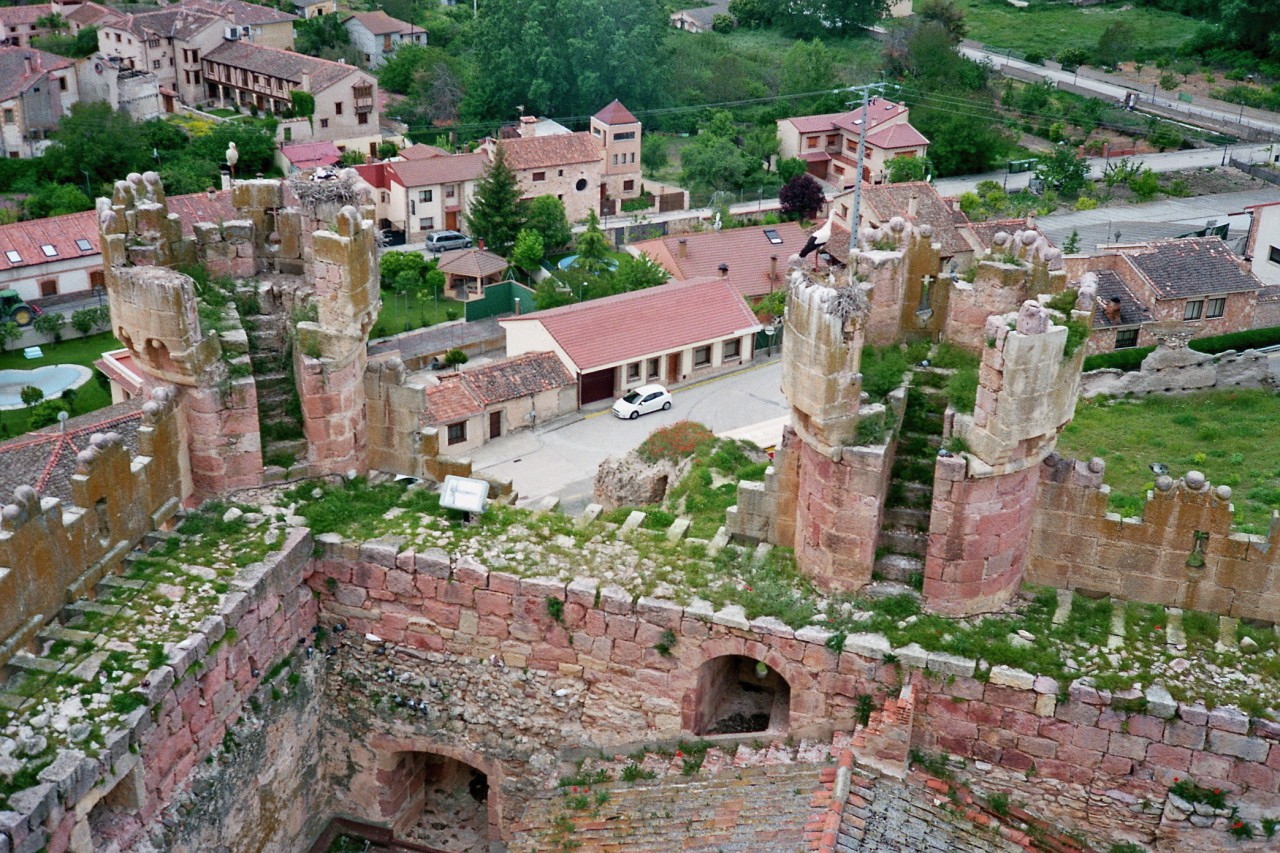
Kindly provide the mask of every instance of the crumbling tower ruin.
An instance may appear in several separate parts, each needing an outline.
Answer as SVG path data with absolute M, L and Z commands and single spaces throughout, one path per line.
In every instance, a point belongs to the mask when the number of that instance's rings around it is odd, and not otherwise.
M 366 470 L 366 418 L 364 392 L 367 336 L 379 310 L 378 270 L 371 190 L 351 172 L 320 179 L 238 181 L 231 189 L 237 220 L 195 224 L 195 239 L 184 238 L 179 217 L 169 212 L 159 176 L 150 172 L 117 182 L 112 199 L 98 201 L 106 283 L 116 337 L 128 348 L 147 388 L 169 383 L 177 387 L 189 459 L 182 470 L 187 492 L 203 498 L 264 482 L 263 447 L 259 404 L 265 370 L 255 368 L 254 343 L 269 347 L 281 358 L 275 381 L 293 375 L 283 393 L 297 396 L 305 445 L 304 471 L 314 474 Z M 179 268 L 197 272 L 224 285 L 199 284 Z

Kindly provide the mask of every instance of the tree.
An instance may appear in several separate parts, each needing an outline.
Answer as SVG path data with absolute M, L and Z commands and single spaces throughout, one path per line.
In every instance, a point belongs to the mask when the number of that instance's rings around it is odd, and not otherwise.
M 434 49 L 424 45 L 402 44 L 387 58 L 377 72 L 379 84 L 387 91 L 399 94 L 408 94 L 413 86 L 415 74 L 431 63 Z
M 1136 33 L 1133 26 L 1123 21 L 1118 21 L 1110 25 L 1100 36 L 1095 53 L 1096 60 L 1100 65 L 1111 66 L 1117 65 L 1120 61 L 1131 55 L 1136 43 Z
M 82 335 L 87 335 L 92 331 L 98 320 L 98 312 L 96 308 L 76 309 L 72 314 L 70 323 L 73 328 Z
M 26 218 L 38 219 L 93 209 L 94 203 L 80 188 L 74 185 L 53 183 L 44 183 L 32 194 L 25 199 L 23 203 Z
M 836 85 L 837 81 L 835 58 L 820 39 L 816 38 L 809 42 L 797 41 L 782 55 L 780 94 L 808 93 L 829 89 Z
M 6 321 L 0 324 L 0 351 L 6 350 L 15 342 L 22 337 L 23 331 L 15 322 L 10 321 Z
M 20 398 L 24 406 L 31 406 L 44 399 L 44 393 L 42 389 L 36 386 L 28 385 L 20 388 Z
M 457 348 L 453 348 L 446 352 L 444 359 L 444 363 L 448 366 L 453 367 L 457 367 L 468 362 L 470 357 L 462 350 Z
M 189 156 L 218 164 L 224 163 L 226 150 L 231 142 L 236 142 L 239 158 L 236 168 L 236 176 L 252 176 L 259 172 L 267 173 L 274 168 L 275 143 L 273 133 L 258 125 L 250 125 L 243 122 L 229 121 L 218 125 L 208 133 L 193 138 L 188 149 Z
M 897 156 L 887 161 L 888 183 L 901 183 L 925 180 L 928 172 L 928 158 L 917 156 L 911 157 Z
M 964 12 L 955 4 L 954 0 L 924 0 L 915 8 L 914 13 L 921 22 L 932 22 L 941 26 L 947 33 L 953 44 L 958 44 L 967 33 L 967 26 L 964 21 Z
M 779 198 L 783 215 L 791 218 L 810 219 L 819 211 L 825 202 L 825 198 L 821 185 L 812 177 L 806 174 L 793 179 L 782 187 Z
M 853 34 L 865 27 L 873 24 L 883 17 L 888 7 L 888 0 L 790 0 L 786 3 L 779 4 L 774 19 L 788 34 L 797 37 L 812 37 L 826 32 L 840 34 Z
M 386 288 L 392 285 L 402 273 L 407 272 L 418 278 L 422 278 L 428 264 L 420 252 L 394 251 L 387 251 L 382 254 L 380 260 L 380 272 L 382 287 Z
M 536 286 L 534 298 L 536 309 L 540 311 L 571 304 L 576 301 L 571 287 L 562 286 L 555 277 L 548 276 Z
M 749 131 L 742 143 L 742 150 L 750 161 L 758 164 L 767 169 L 772 160 L 779 152 L 779 145 L 776 126 L 772 124 L 765 126 L 758 126 Z
M 703 190 L 723 190 L 740 188 L 745 177 L 751 169 L 750 161 L 731 139 L 704 133 L 683 150 L 681 157 L 682 167 L 681 179 L 686 186 Z
M 652 134 L 646 133 L 642 138 L 641 162 L 645 172 L 651 174 L 665 168 L 668 164 L 667 141 L 663 138 Z
M 805 161 L 799 158 L 787 158 L 778 163 L 777 173 L 784 183 L 789 181 L 806 173 L 807 167 Z
M 577 257 L 574 266 L 579 270 L 589 275 L 598 275 L 608 270 L 609 244 L 599 226 L 599 220 L 593 208 L 588 215 L 586 230 L 578 236 L 575 246 Z
M 776 6 L 775 0 L 730 0 L 729 11 L 737 20 L 740 26 L 748 27 L 768 27 L 773 24 Z
M 419 101 L 425 105 L 427 118 L 434 124 L 449 124 L 457 121 L 464 94 L 461 78 L 455 68 L 447 62 L 435 63 L 429 70 L 419 71 L 415 76 L 414 91 Z
M 473 236 L 483 240 L 491 251 L 505 256 L 510 253 L 518 233 L 525 221 L 520 200 L 521 191 L 515 173 L 507 166 L 503 147 L 499 143 L 495 148 L 493 160 L 485 174 L 477 183 L 467 222 Z
M 63 412 L 70 412 L 66 401 L 49 399 L 39 402 L 32 410 L 30 416 L 30 425 L 32 429 L 38 429 L 53 425 L 58 422 L 58 415 Z
M 1036 167 L 1035 175 L 1043 181 L 1047 187 L 1053 188 L 1064 195 L 1076 197 L 1088 181 L 1089 167 L 1086 161 L 1078 156 L 1074 148 L 1060 144 L 1054 148 L 1052 154 L 1040 158 Z
M 713 17 L 712 28 L 714 32 L 722 34 L 732 32 L 736 27 L 736 21 L 731 15 L 722 13 L 716 13 Z
M 65 316 L 59 312 L 48 312 L 40 315 L 33 321 L 33 326 L 37 332 L 57 342 L 61 342 L 62 329 L 66 322 Z
M 541 195 L 525 203 L 525 227 L 536 231 L 542 238 L 544 251 L 552 251 L 567 246 L 574 238 L 568 221 L 563 203 L 553 195 Z
M 315 99 L 313 94 L 300 90 L 294 90 L 290 92 L 290 101 L 293 114 L 298 117 L 310 118 L 314 115 L 315 109 Z
M 544 256 L 544 245 L 542 237 L 536 230 L 526 227 L 519 232 L 516 238 L 510 259 L 515 266 L 528 274 L 532 274 L 539 267 Z
M 615 292 L 627 292 L 661 285 L 670 279 L 670 274 L 666 269 L 646 255 L 636 256 L 628 255 L 618 261 L 618 265 L 612 274 L 612 286 Z
M 88 172 L 88 181 L 98 184 L 109 184 L 133 172 L 146 170 L 154 164 L 150 149 L 146 147 L 141 127 L 126 112 L 117 112 L 106 102 L 82 102 L 72 105 L 67 115 L 63 116 L 42 159 L 48 176 L 52 181 L 83 186 L 86 181 L 84 172 Z
M 1077 230 L 1073 229 L 1070 235 L 1063 245 L 1062 250 L 1063 254 L 1069 255 L 1078 253 L 1080 249 L 1080 236 Z
M 343 15 L 336 13 L 328 13 L 298 21 L 295 25 L 295 48 L 298 52 L 312 56 L 320 57 L 328 49 L 348 47 L 351 43 L 350 34 L 343 25 Z

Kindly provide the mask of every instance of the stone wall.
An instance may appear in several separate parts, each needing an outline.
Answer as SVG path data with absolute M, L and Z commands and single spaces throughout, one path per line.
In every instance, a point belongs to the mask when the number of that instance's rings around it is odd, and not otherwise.
M 1239 352 L 1231 351 L 1212 356 L 1183 346 L 1175 348 L 1160 345 L 1143 360 L 1139 370 L 1127 372 L 1114 369 L 1095 370 L 1082 375 L 1080 395 L 1089 398 L 1102 394 L 1113 396 L 1154 393 L 1184 393 L 1235 388 L 1275 388 L 1275 380 L 1267 354 L 1254 350 Z
M 0 602 L 0 665 L 31 641 L 35 633 L 70 600 L 84 595 L 104 574 L 113 571 L 146 534 L 168 521 L 184 499 L 179 461 L 181 439 L 174 395 L 170 389 L 161 389 L 142 408 L 136 457 L 129 452 L 115 433 L 92 436 L 90 446 L 78 454 L 76 472 L 72 477 L 73 503 L 65 506 L 56 498 L 42 498 L 28 485 L 15 490 L 14 501 L 0 512 Z
M 1113 595 L 1127 599 L 1273 622 L 1280 611 L 1280 549 L 1275 548 L 1280 531 L 1274 527 L 1268 537 L 1232 532 L 1231 488 L 1213 487 L 1196 471 L 1177 481 L 1165 476 L 1159 477 L 1149 495 L 1141 518 L 1124 518 L 1108 511 L 1101 459 L 1086 464 L 1051 456 L 1040 468 L 1040 487 L 1029 545 L 1028 580 L 1035 583 Z

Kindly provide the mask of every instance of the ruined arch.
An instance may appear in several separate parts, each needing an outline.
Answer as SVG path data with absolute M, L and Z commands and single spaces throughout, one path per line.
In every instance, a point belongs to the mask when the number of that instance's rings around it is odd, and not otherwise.
M 466 747 L 438 742 L 429 738 L 377 736 L 372 743 L 377 753 L 378 819 L 392 827 L 398 837 L 416 837 L 418 825 L 425 817 L 429 819 L 442 804 L 438 794 L 443 791 L 452 798 L 451 807 L 458 808 L 468 805 L 468 799 L 482 804 L 483 821 L 475 829 L 483 835 L 485 843 L 502 840 L 504 800 L 501 789 L 505 776 L 500 763 Z
M 758 733 L 785 734 L 790 728 L 792 685 L 782 672 L 764 660 L 744 654 L 728 653 L 707 658 L 698 668 L 694 686 L 684 699 L 684 728 L 698 735 Z

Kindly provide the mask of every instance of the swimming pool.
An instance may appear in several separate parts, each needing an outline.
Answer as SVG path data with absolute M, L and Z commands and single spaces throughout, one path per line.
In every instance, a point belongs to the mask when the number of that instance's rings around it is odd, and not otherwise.
M 27 386 L 35 386 L 42 390 L 46 399 L 56 398 L 67 388 L 78 388 L 92 378 L 92 371 L 84 366 L 67 364 L 45 366 L 28 370 L 0 370 L 0 409 L 22 408 L 25 404 L 21 400 L 21 389 Z

